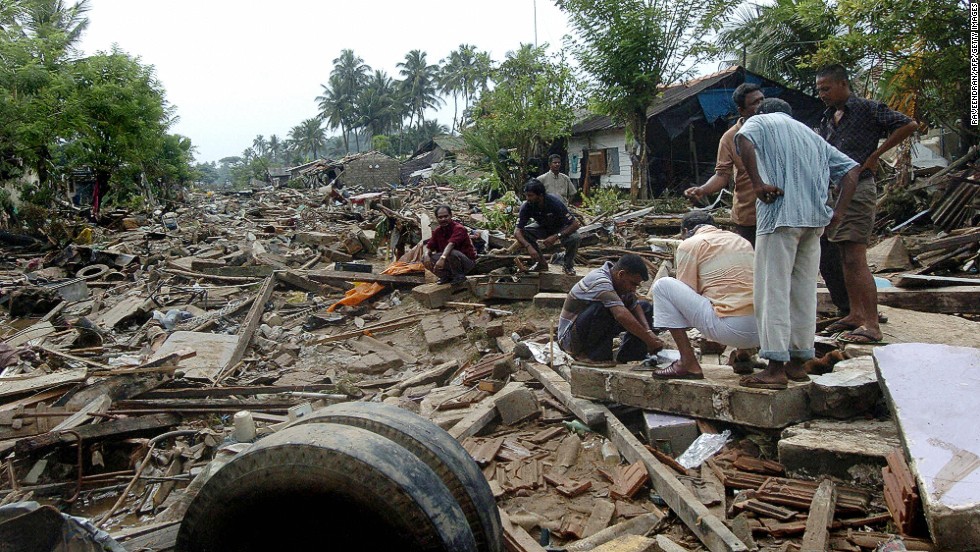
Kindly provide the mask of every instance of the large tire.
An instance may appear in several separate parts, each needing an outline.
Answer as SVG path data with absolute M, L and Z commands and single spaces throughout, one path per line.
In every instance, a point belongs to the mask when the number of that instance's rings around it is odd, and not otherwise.
M 319 410 L 309 417 L 300 420 L 291 426 L 329 422 L 359 427 L 373 432 L 394 441 L 412 453 L 430 467 L 439 477 L 462 508 L 480 551 L 485 552 L 503 552 L 502 528 L 498 509 L 491 490 L 483 474 L 475 462 L 458 441 L 429 420 L 396 406 L 381 403 L 349 402 L 334 405 Z
M 203 487 L 189 507 L 180 528 L 174 550 L 181 552 L 259 551 L 315 549 L 346 550 L 476 551 L 476 545 L 462 510 L 436 474 L 428 466 L 394 441 L 358 427 L 325 423 L 289 427 L 264 439 L 220 469 Z

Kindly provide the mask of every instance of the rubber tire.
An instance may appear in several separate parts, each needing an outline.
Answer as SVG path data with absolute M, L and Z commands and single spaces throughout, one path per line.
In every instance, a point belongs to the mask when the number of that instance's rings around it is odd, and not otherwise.
M 362 402 L 346 402 L 320 409 L 310 416 L 297 421 L 291 427 L 299 425 L 324 422 L 345 424 L 369 430 L 394 441 L 411 452 L 425 463 L 438 475 L 462 508 L 476 541 L 478 549 L 482 552 L 500 552 L 504 551 L 502 527 L 496 501 L 486 479 L 476 463 L 458 441 L 429 420 L 404 409 L 389 404 Z
M 339 424 L 319 423 L 289 427 L 265 438 L 218 470 L 205 484 L 190 505 L 179 529 L 175 548 L 176 552 L 203 552 L 267 550 L 297 550 L 309 548 L 374 550 L 389 549 L 429 551 L 476 551 L 476 544 L 459 505 L 437 476 L 427 465 L 395 442 L 361 428 Z

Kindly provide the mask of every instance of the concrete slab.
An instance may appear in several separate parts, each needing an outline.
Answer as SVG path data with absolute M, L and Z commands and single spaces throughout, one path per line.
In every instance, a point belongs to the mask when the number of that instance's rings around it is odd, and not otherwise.
M 810 383 L 790 383 L 786 390 L 766 390 L 743 387 L 738 384 L 739 376 L 728 366 L 703 364 L 704 380 L 661 380 L 642 373 L 630 372 L 628 364 L 611 369 L 596 368 L 573 364 L 571 368 L 571 387 L 573 395 L 589 399 L 615 402 L 648 410 L 730 422 L 762 428 L 782 428 L 794 423 L 810 419 L 812 415 L 808 403 L 808 390 Z
M 456 343 L 460 339 L 465 337 L 465 331 L 462 326 L 459 316 L 455 314 L 445 314 L 440 316 L 428 316 L 422 319 L 421 324 L 424 336 L 427 344 L 430 351 L 434 351 Z
M 655 412 L 644 412 L 644 430 L 648 443 L 665 453 L 672 456 L 677 456 L 684 452 L 697 438 L 699 434 L 696 419 Z
M 873 360 L 869 355 L 838 362 L 831 373 L 811 377 L 812 384 L 810 388 L 810 406 L 814 415 L 842 419 L 847 419 L 871 412 L 882 395 L 875 370 Z
M 880 486 L 882 482 L 881 468 L 887 464 L 885 458 L 889 452 L 900 445 L 896 423 L 891 420 L 850 420 L 846 421 L 828 420 L 815 420 L 792 426 L 783 430 L 778 446 L 779 460 L 790 477 L 815 478 L 824 475 L 828 475 L 857 483 Z
M 940 549 L 971 551 L 980 551 L 980 461 L 980 416 L 975 403 L 980 384 L 980 348 L 914 343 L 880 346 L 874 353 L 878 375 L 899 427 L 900 435 L 918 485 L 928 525 L 933 539 Z M 978 341 L 974 332 L 973 343 Z
M 183 349 L 190 349 L 196 352 L 196 356 L 181 361 L 179 367 L 187 379 L 212 380 L 231 358 L 238 343 L 239 337 L 235 335 L 219 334 L 200 332 L 178 331 L 172 333 L 150 360 L 154 360 Z

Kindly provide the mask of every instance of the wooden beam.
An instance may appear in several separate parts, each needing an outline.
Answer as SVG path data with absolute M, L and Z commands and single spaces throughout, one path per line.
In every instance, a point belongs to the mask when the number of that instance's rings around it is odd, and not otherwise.
M 938 239 L 913 248 L 913 254 L 918 255 L 924 252 L 961 246 L 980 242 L 980 232 L 974 232 L 972 233 Z
M 877 290 L 878 304 L 893 307 L 919 311 L 946 314 L 980 314 L 980 286 L 955 286 L 938 289 L 917 289 L 887 288 Z M 832 303 L 828 290 L 820 288 L 818 292 L 818 310 L 825 312 L 831 312 L 837 309 Z
M 591 428 L 600 428 L 605 424 L 606 418 L 602 409 L 596 407 L 592 402 L 574 397 L 571 392 L 571 385 L 552 369 L 542 364 L 530 362 L 525 364 L 525 369 L 537 379 L 559 402 L 573 413 L 582 421 Z
M 180 418 L 173 414 L 160 413 L 151 415 L 111 420 L 101 423 L 77 427 L 73 430 L 79 434 L 84 442 L 112 437 L 126 437 L 139 432 L 173 426 L 180 422 Z M 70 433 L 47 432 L 43 434 L 18 440 L 15 444 L 15 450 L 18 455 L 25 455 L 61 445 L 75 442 L 75 436 Z
M 510 552 L 546 552 L 544 548 L 522 527 L 512 522 L 506 512 L 498 507 L 503 532 L 505 548 Z
M 913 274 L 902 274 L 894 285 L 904 289 L 926 287 L 961 286 L 980 286 L 980 278 L 973 278 L 951 277 Z
M 801 552 L 823 552 L 829 548 L 829 530 L 833 522 L 837 498 L 836 485 L 829 479 L 824 479 L 814 493 L 806 523 L 806 530 L 802 541 Z
M 214 376 L 225 373 L 241 361 L 255 331 L 260 324 L 265 305 L 275 288 L 277 279 L 275 273 L 266 279 L 259 291 L 246 317 L 237 334 L 239 340 L 230 358 L 225 364 Z
M 402 286 L 412 287 L 426 283 L 424 274 L 420 275 L 391 275 L 351 272 L 327 270 L 306 273 L 307 278 L 317 282 L 335 285 L 353 282 L 367 282 L 383 284 L 389 284 L 397 287 Z
M 711 552 L 741 552 L 749 550 L 724 524 L 721 520 L 710 512 L 677 478 L 672 471 L 657 460 L 621 422 L 604 406 L 596 406 L 605 412 L 608 437 L 629 462 L 641 461 L 646 467 L 655 488 L 671 509 Z

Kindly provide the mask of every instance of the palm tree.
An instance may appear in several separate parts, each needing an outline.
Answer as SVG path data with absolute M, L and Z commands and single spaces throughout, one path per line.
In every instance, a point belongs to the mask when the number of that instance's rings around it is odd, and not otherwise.
M 346 134 L 354 130 L 357 118 L 356 100 L 368 79 L 371 68 L 365 63 L 363 59 L 355 55 L 352 49 L 343 49 L 338 57 L 333 60 L 333 69 L 330 75 L 330 86 L 334 91 L 337 102 L 334 108 L 339 109 L 343 124 L 345 136 L 345 149 L 348 143 Z M 359 149 L 359 141 L 356 148 Z
M 290 130 L 290 139 L 296 144 L 297 150 L 304 155 L 308 153 L 312 154 L 313 159 L 319 158 L 319 151 L 323 148 L 325 141 L 325 132 L 322 126 L 322 120 L 318 117 L 305 120 Z
M 252 147 L 258 156 L 264 157 L 268 151 L 268 143 L 262 134 L 256 136 L 253 140 Z
M 383 134 L 391 129 L 394 117 L 394 103 L 396 98 L 393 80 L 384 71 L 376 70 L 359 94 L 356 102 L 358 115 L 357 126 L 368 129 L 372 136 Z
M 411 106 L 412 117 L 418 115 L 417 121 L 420 126 L 424 119 L 424 111 L 429 108 L 434 108 L 441 105 L 442 101 L 437 94 L 436 83 L 436 76 L 438 72 L 438 66 L 427 64 L 426 53 L 416 49 L 409 52 L 406 56 L 405 61 L 397 64 L 400 73 L 405 79 L 400 83 L 407 94 L 408 100 Z
M 279 161 L 279 156 L 283 147 L 283 143 L 282 143 L 277 135 L 274 134 L 269 137 L 268 144 L 268 150 L 274 163 Z
M 777 0 L 771 5 L 745 5 L 735 12 L 734 16 L 719 33 L 717 43 L 721 50 L 734 58 L 727 59 L 731 64 L 740 63 L 751 71 L 773 77 L 801 90 L 814 91 L 816 69 L 806 65 L 819 48 L 821 42 L 843 31 L 833 8 L 826 0 L 817 0 L 824 5 L 822 9 L 814 9 L 813 0 Z
M 343 85 L 340 81 L 339 77 L 331 76 L 330 80 L 328 85 L 321 85 L 323 93 L 316 97 L 320 111 L 319 117 L 325 122 L 330 129 L 340 128 L 344 143 L 345 150 L 349 153 L 348 132 L 349 126 L 348 122 L 353 118 L 354 103 L 343 91 Z
M 19 17 L 15 15 L 11 31 L 24 37 L 36 38 L 38 47 L 34 53 L 42 64 L 51 67 L 72 57 L 77 53 L 75 46 L 90 22 L 85 15 L 90 9 L 89 0 L 80 0 L 71 5 L 61 0 L 38 0 L 19 4 L 22 10 Z
M 458 112 L 458 101 L 460 94 L 464 94 L 464 104 L 467 87 L 466 78 L 467 64 L 472 62 L 471 51 L 467 49 L 467 45 L 461 44 L 458 50 L 451 52 L 449 56 L 440 61 L 441 68 L 437 75 L 437 82 L 441 93 L 452 96 L 454 103 L 454 113 L 452 131 L 455 132 L 457 126 Z

